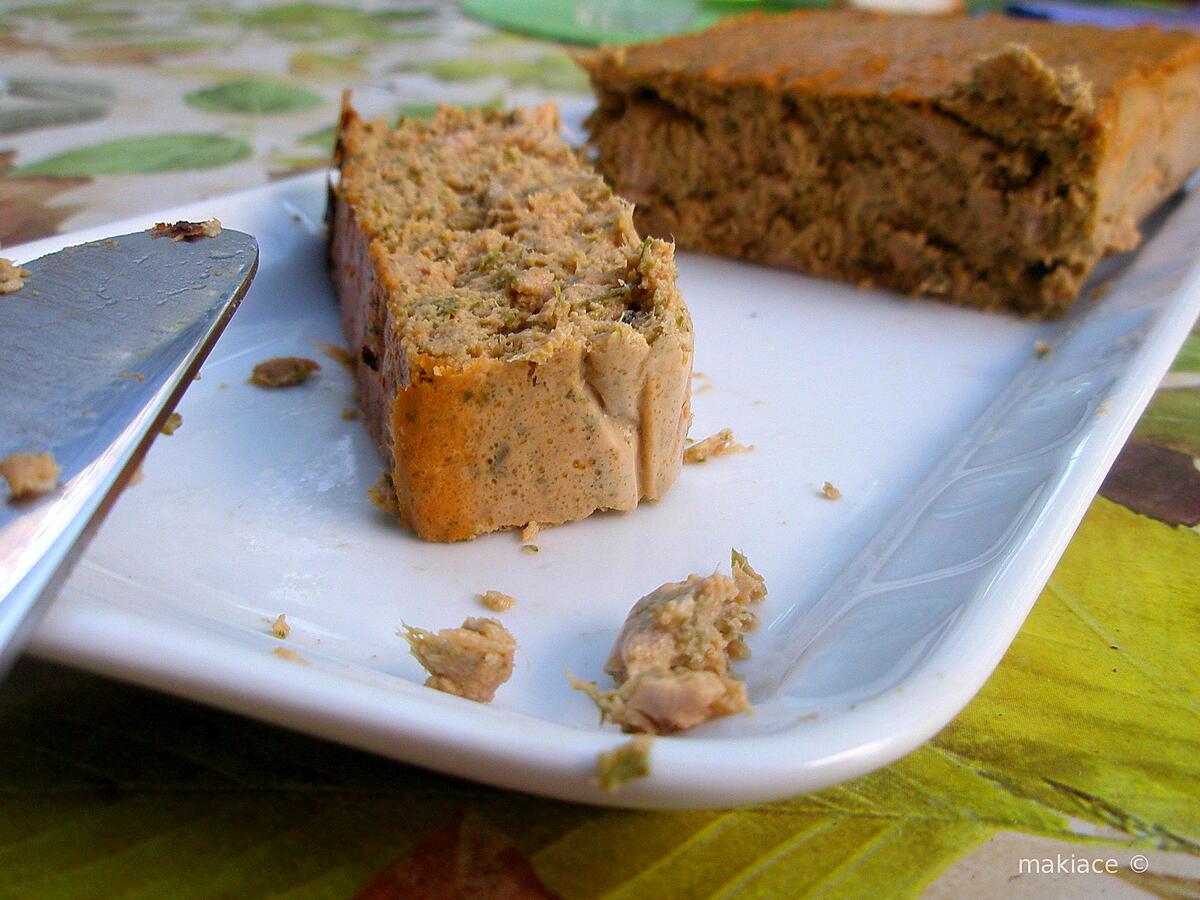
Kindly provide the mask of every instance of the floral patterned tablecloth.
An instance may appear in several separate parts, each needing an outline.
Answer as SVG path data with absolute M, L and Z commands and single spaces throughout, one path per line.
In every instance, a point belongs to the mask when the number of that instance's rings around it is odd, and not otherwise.
M 967 709 L 930 743 L 887 769 L 815 795 L 728 811 L 649 813 L 595 809 L 518 795 L 396 764 L 201 707 L 32 660 L 23 660 L 0 689 L 0 896 L 455 896 L 645 897 L 871 895 L 1082 897 L 1200 895 L 1200 333 L 1194 332 L 1143 418 L 1002 665 Z M 326 164 L 340 92 L 350 84 L 367 112 L 422 112 L 438 101 L 509 105 L 556 98 L 573 128 L 590 105 L 584 79 L 558 46 L 501 32 L 464 18 L 454 5 L 417 0 L 389 3 L 62 0 L 28 5 L 0 2 L 0 242 L 6 245 L 251 186 Z

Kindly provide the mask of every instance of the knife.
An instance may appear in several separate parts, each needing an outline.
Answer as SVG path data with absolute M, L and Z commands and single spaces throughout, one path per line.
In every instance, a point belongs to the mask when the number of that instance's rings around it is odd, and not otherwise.
M 70 247 L 21 265 L 30 273 L 17 291 L 0 295 L 0 461 L 15 453 L 51 453 L 60 468 L 58 488 L 30 500 L 9 497 L 0 479 L 0 676 L 6 673 L 24 641 L 145 454 L 249 287 L 258 265 L 258 245 L 252 236 L 225 229 L 210 237 L 199 226 L 175 230 L 187 239 L 138 232 Z

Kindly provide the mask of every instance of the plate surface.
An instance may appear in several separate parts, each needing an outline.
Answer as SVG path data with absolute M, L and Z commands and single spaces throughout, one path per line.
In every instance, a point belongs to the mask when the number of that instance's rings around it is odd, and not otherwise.
M 324 262 L 324 175 L 316 175 L 9 250 L 20 260 L 164 219 L 211 217 L 259 238 L 262 256 L 256 283 L 180 406 L 182 428 L 156 441 L 145 464 L 145 479 L 122 497 L 36 635 L 30 650 L 42 655 L 456 775 L 561 798 L 642 807 L 704 807 L 770 800 L 826 786 L 885 765 L 927 740 L 962 708 L 998 663 L 1069 539 L 1107 469 L 1200 310 L 1200 206 L 1194 196 L 1177 202 L 1136 258 L 1114 261 L 1107 291 L 1058 323 L 1033 323 L 912 300 L 730 261 L 683 254 L 679 273 L 697 331 L 694 438 L 728 426 L 755 451 L 688 467 L 663 502 L 542 532 L 538 554 L 524 553 L 512 532 L 452 546 L 421 543 L 378 512 L 364 498 L 382 466 L 361 422 L 341 417 L 354 404 L 351 377 L 313 345 L 342 339 Z M 609 796 L 591 784 L 597 753 L 626 740 L 567 685 L 564 670 L 595 679 L 629 606 L 660 583 L 727 566 L 731 546 L 743 550 L 771 588 L 744 673 L 757 709 L 653 744 L 653 775 Z M 402 622 L 438 629 L 484 613 L 474 596 L 490 588 L 515 595 L 520 604 L 502 618 L 520 643 L 516 673 L 489 707 L 423 688 L 423 674 L 396 632 Z M 304 387 L 270 392 L 246 383 L 254 363 L 283 354 L 319 358 L 325 369 Z M 285 645 L 270 635 L 267 622 L 283 612 L 293 628 Z M 844 494 L 834 503 L 818 496 L 826 479 Z M 299 653 L 298 662 L 272 653 L 283 645 Z M 1039 339 L 1053 346 L 1043 358 L 1033 352 Z

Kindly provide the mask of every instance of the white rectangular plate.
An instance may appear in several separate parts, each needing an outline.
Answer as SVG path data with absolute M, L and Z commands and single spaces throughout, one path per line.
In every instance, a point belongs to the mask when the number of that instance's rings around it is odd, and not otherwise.
M 769 800 L 819 788 L 870 771 L 912 750 L 945 725 L 982 685 L 1015 634 L 1200 307 L 1196 265 L 1200 208 L 1195 196 L 1176 204 L 1158 233 L 1120 272 L 1102 299 L 1082 302 L 1064 322 L 1034 324 L 728 261 L 684 254 L 679 273 L 697 332 L 694 437 L 728 426 L 755 451 L 686 467 L 668 498 L 628 514 L 605 514 L 542 533 L 539 554 L 524 553 L 512 532 L 447 546 L 419 542 L 367 503 L 366 492 L 382 468 L 362 423 L 340 416 L 354 402 L 349 374 L 330 362 L 303 387 L 269 392 L 246 383 L 254 363 L 283 354 L 321 358 L 313 340 L 342 341 L 325 265 L 324 180 L 320 174 L 13 249 L 19 260 L 163 219 L 216 217 L 261 241 L 261 268 L 250 293 L 182 404 L 181 430 L 156 442 L 145 464 L 145 480 L 124 494 L 33 640 L 34 653 L 456 775 L 561 798 L 642 807 L 703 807 Z M 568 686 L 564 672 L 601 680 L 605 654 L 632 603 L 663 582 L 727 567 L 731 546 L 744 550 L 771 588 L 744 672 L 757 710 L 654 743 L 652 775 L 610 796 L 592 784 L 597 755 L 626 739 Z M 483 611 L 475 595 L 490 588 L 514 594 L 520 604 L 502 618 L 520 642 L 516 672 L 488 707 L 422 687 L 423 673 L 396 632 L 402 622 L 429 628 L 454 626 Z M 284 612 L 293 629 L 285 644 L 270 635 L 267 622 Z M 826 479 L 842 490 L 838 502 L 818 496 Z M 301 654 L 299 662 L 272 653 L 283 645 Z M 1033 352 L 1037 339 L 1054 347 L 1043 359 Z

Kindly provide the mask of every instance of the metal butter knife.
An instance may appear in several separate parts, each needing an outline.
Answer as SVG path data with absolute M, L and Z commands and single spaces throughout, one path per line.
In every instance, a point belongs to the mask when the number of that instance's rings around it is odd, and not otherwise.
M 0 676 L 7 670 L 30 631 L 137 466 L 244 295 L 258 266 L 258 245 L 252 236 L 224 229 L 219 234 L 180 241 L 141 232 L 74 246 L 22 265 L 30 273 L 19 291 L 0 295 L 0 460 L 13 453 L 52 453 L 61 470 L 57 489 L 29 500 L 10 500 L 0 480 Z

